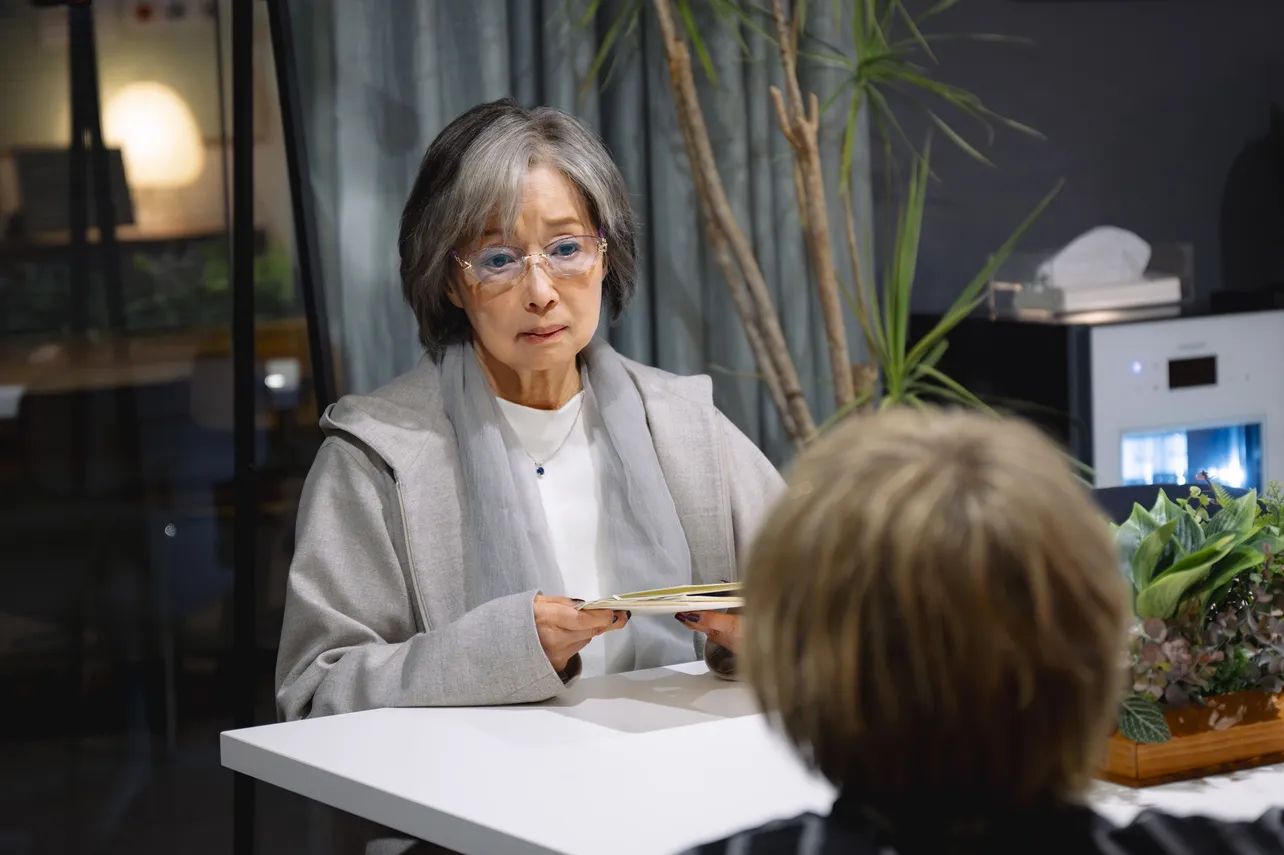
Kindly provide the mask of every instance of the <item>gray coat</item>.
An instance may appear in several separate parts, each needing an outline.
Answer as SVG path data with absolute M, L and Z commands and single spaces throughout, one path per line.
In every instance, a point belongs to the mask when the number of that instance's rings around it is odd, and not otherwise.
M 539 701 L 553 696 L 565 687 L 541 648 L 533 617 L 534 590 L 503 597 L 465 611 L 459 465 L 454 431 L 441 406 L 439 367 L 426 358 L 417 367 L 370 396 L 347 396 L 328 410 L 320 422 L 326 436 L 305 484 L 299 510 L 296 551 L 289 575 L 277 669 L 277 712 L 286 720 L 380 707 L 490 705 Z M 645 407 L 655 448 L 690 547 L 694 583 L 733 579 L 757 521 L 780 490 L 781 478 L 759 450 L 714 407 L 708 377 L 680 377 L 627 361 Z M 694 639 L 692 658 L 701 655 L 701 638 Z

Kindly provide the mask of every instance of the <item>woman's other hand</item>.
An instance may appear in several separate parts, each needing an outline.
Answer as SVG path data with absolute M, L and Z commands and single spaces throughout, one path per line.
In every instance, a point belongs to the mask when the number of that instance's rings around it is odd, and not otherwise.
M 627 624 L 629 617 L 628 612 L 605 610 L 580 611 L 575 608 L 577 601 L 568 598 L 537 595 L 534 601 L 534 617 L 542 648 L 555 670 L 561 673 L 572 658 L 594 638 L 606 632 L 621 629 Z
M 693 630 L 706 634 L 707 638 L 733 653 L 737 653 L 741 635 L 740 615 L 715 612 L 696 612 L 675 615 L 677 620 Z

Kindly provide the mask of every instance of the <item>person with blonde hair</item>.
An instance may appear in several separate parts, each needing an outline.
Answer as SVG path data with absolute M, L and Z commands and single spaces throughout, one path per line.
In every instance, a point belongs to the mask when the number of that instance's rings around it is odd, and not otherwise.
M 1112 731 L 1124 674 L 1122 658 L 1130 608 L 1106 522 L 1057 449 L 1026 423 L 960 412 L 894 410 L 850 420 L 802 454 L 788 479 L 788 490 L 760 529 L 744 575 L 746 607 L 737 644 L 743 672 L 760 704 L 808 764 L 836 785 L 839 794 L 831 814 L 778 822 L 693 850 L 697 855 L 782 853 L 900 855 L 964 853 L 1284 853 L 1284 819 L 1278 809 L 1249 824 L 1145 812 L 1128 827 L 1116 827 L 1084 805 L 1083 797 Z

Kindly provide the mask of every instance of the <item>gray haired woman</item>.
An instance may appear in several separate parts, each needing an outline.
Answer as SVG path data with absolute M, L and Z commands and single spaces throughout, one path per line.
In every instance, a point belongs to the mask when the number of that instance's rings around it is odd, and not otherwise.
M 326 437 L 303 490 L 295 558 L 290 571 L 277 675 L 279 713 L 287 720 L 385 706 L 509 704 L 549 699 L 577 676 L 655 667 L 705 657 L 718 673 L 732 670 L 737 618 L 721 614 L 679 615 L 677 620 L 575 609 L 576 601 L 632 590 L 732 579 L 758 519 L 780 488 L 779 475 L 761 453 L 714 406 L 709 378 L 676 376 L 626 360 L 596 335 L 603 309 L 612 322 L 623 312 L 634 287 L 637 230 L 622 177 L 599 139 L 575 118 L 549 108 L 527 110 L 508 99 L 475 107 L 452 122 L 431 144 L 404 210 L 399 241 L 404 293 L 417 318 L 426 356 L 419 366 L 371 395 L 345 397 L 322 417 Z

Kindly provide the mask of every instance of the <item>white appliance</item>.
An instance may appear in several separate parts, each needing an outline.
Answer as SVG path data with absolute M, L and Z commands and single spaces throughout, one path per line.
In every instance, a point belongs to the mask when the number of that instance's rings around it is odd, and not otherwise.
M 1261 487 L 1272 480 L 1284 482 L 1284 310 L 1189 317 L 1090 326 L 1089 350 L 1092 448 L 1097 487 L 1133 484 L 1187 482 L 1201 469 L 1228 486 Z

